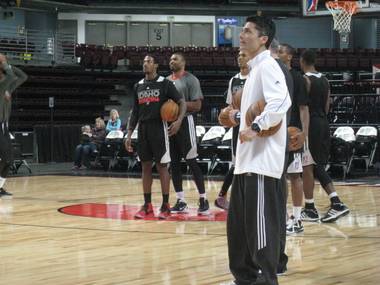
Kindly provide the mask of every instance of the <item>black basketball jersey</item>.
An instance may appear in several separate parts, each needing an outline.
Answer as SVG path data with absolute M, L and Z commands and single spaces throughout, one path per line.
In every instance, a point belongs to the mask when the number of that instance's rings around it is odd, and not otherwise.
M 239 90 L 243 88 L 246 81 L 246 78 L 240 78 L 240 76 L 236 77 L 236 76 L 232 78 L 231 87 L 231 93 L 233 94 Z
M 231 85 L 230 89 L 232 96 L 238 91 L 243 88 L 246 81 L 246 77 L 244 78 L 242 78 L 240 73 L 237 74 L 237 75 L 232 78 Z M 237 143 L 238 139 L 239 131 L 240 126 L 238 125 L 233 128 L 232 143 L 232 151 L 234 156 L 236 155 Z
M 294 89 L 293 80 L 291 75 L 286 65 L 279 59 L 275 59 L 276 61 L 279 65 L 285 77 L 287 88 L 291 99 L 293 104 L 293 97 Z M 291 115 L 291 108 L 289 108 L 289 110 L 287 112 L 287 126 L 289 126 Z
M 296 70 L 292 68 L 290 72 L 292 76 L 294 85 L 294 91 L 292 101 L 291 112 L 291 116 L 289 125 L 292 126 L 298 127 L 298 128 L 302 129 L 302 125 L 301 123 L 300 116 L 299 107 L 303 105 L 308 105 L 310 100 L 309 99 L 306 88 L 305 80 L 299 71 Z
M 138 121 L 144 121 L 157 119 L 161 119 L 160 113 L 160 109 L 163 103 L 164 103 L 169 99 L 171 99 L 178 103 L 182 97 L 178 92 L 173 83 L 161 76 L 157 76 L 155 79 L 151 80 L 141 79 L 135 86 L 135 109 L 137 106 L 138 112 Z
M 322 116 L 326 116 L 325 108 L 328 98 L 330 88 L 328 80 L 320 73 L 313 73 L 309 72 L 305 74 L 310 80 L 310 87 L 309 96 L 310 100 L 309 107 L 309 111 L 311 116 L 315 115 Z

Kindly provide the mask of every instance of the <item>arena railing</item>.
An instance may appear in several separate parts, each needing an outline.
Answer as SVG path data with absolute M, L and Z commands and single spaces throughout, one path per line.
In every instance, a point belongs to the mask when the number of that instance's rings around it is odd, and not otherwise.
M 18 27 L 12 28 L 0 27 L 0 53 L 5 54 L 11 63 L 22 65 L 43 65 L 68 64 L 73 64 L 77 62 L 75 55 L 75 49 L 76 37 L 72 34 L 61 33 L 49 31 L 35 30 L 26 29 Z

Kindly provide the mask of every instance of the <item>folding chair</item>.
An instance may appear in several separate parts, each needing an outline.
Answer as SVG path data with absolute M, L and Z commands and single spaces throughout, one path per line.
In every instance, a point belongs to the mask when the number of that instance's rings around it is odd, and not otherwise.
M 207 131 L 203 137 L 199 146 L 199 156 L 200 162 L 207 162 L 208 166 L 208 168 L 207 173 L 210 174 L 210 170 L 213 170 L 213 168 L 217 158 L 217 146 L 220 145 L 222 139 L 225 134 L 226 131 L 225 131 L 224 127 L 218 126 L 213 126 Z
M 107 134 L 105 141 L 101 146 L 99 153 L 99 160 L 105 170 L 109 170 L 113 168 L 117 163 L 118 162 L 117 157 L 119 151 L 123 143 L 122 141 L 124 136 L 123 132 L 121 131 L 112 131 Z
M 345 179 L 347 174 L 350 172 L 353 156 L 353 150 L 355 138 L 354 131 L 351 127 L 338 127 L 335 131 L 331 140 L 330 155 L 330 166 L 339 166 L 343 168 L 343 179 Z
M 131 138 L 132 142 L 133 152 L 129 152 L 125 149 L 124 145 L 122 145 L 117 155 L 117 160 L 119 161 L 123 161 L 127 162 L 127 171 L 130 171 L 135 168 L 135 167 L 139 161 L 136 148 L 137 144 L 138 132 L 137 127 L 133 132 Z M 127 137 L 127 133 L 124 137 L 125 140 Z
M 203 137 L 206 132 L 206 130 L 204 126 L 196 126 L 196 139 L 198 144 L 200 143 Z
M 212 173 L 219 164 L 228 164 L 228 169 L 230 168 L 232 161 L 231 146 L 232 136 L 232 132 L 233 128 L 230 128 L 225 134 L 222 139 L 219 145 L 217 145 L 216 154 L 216 158 L 214 162 L 211 166 L 211 169 L 209 170 L 209 174 L 213 174 Z
M 356 136 L 356 140 L 354 145 L 353 160 L 365 160 L 366 171 L 367 173 L 369 166 L 373 166 L 373 162 L 378 142 L 378 132 L 376 128 L 371 126 L 363 126 L 357 131 Z

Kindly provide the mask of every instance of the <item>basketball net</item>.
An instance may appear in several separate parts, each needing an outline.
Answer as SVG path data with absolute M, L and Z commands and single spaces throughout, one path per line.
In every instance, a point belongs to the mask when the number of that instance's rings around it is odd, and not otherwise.
M 350 32 L 352 15 L 356 13 L 358 8 L 357 2 L 353 1 L 329 1 L 327 2 L 326 3 L 326 8 L 329 10 L 333 17 L 334 23 L 334 30 L 338 31 L 341 34 L 347 34 Z

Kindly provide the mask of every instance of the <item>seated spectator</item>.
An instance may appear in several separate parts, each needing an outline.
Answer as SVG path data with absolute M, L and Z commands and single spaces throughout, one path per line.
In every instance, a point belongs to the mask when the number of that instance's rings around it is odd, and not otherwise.
M 75 154 L 75 159 L 74 163 L 73 170 L 86 169 L 90 167 L 90 158 L 91 154 L 99 150 L 105 138 L 105 122 L 100 118 L 95 119 L 95 128 L 91 129 L 89 125 L 86 125 L 82 127 L 81 143 L 76 147 Z
M 121 129 L 121 120 L 119 119 L 119 115 L 117 110 L 116 109 L 112 109 L 110 112 L 110 117 L 107 124 L 106 129 L 107 133 L 111 131 L 116 131 Z
M 105 123 L 103 119 L 99 117 L 100 118 L 96 118 L 95 123 L 95 128 L 92 129 L 92 144 L 93 142 L 96 146 L 96 150 L 100 150 L 100 148 L 105 139 L 106 133 L 105 127 Z

